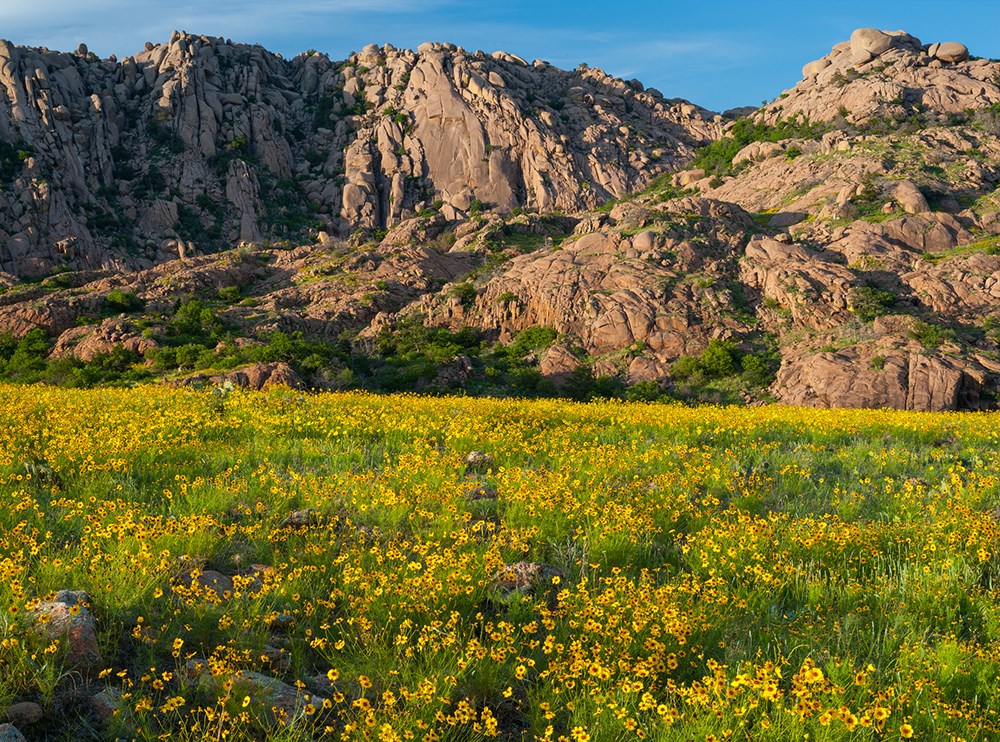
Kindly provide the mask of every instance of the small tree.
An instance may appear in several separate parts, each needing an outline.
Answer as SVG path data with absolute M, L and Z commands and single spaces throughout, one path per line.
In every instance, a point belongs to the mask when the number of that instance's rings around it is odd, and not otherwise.
M 734 375 L 736 371 L 736 362 L 735 351 L 730 343 L 713 339 L 702 353 L 700 358 L 703 371 L 707 378 L 723 378 Z

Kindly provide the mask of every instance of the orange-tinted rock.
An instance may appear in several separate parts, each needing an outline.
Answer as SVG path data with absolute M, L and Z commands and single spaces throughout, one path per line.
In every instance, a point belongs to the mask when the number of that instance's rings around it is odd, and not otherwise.
M 96 621 L 89 608 L 90 598 L 85 592 L 79 591 L 62 590 L 58 592 L 52 601 L 42 601 L 32 611 L 32 618 L 35 625 L 50 638 L 66 641 L 66 657 L 70 664 L 82 670 L 90 670 L 99 666 L 102 660 L 96 634 Z

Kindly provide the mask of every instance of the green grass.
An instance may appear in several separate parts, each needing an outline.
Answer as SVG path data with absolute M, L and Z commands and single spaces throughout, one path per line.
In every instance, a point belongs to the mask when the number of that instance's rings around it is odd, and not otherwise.
M 923 258 L 929 262 L 936 264 L 976 254 L 1000 255 L 1000 237 L 992 236 L 973 243 L 956 247 L 950 250 L 937 253 L 924 253 Z
M 896 739 L 912 727 L 917 738 L 992 739 L 999 732 L 1000 612 L 994 592 L 1000 576 L 1000 459 L 995 415 L 806 410 L 405 396 L 212 393 L 154 387 L 94 390 L 0 386 L 0 704 L 24 700 L 40 703 L 46 718 L 28 737 L 306 740 L 437 735 L 444 739 L 563 736 L 617 741 L 642 733 L 653 739 Z M 89 592 L 103 661 L 87 674 L 69 664 L 64 640 L 52 644 L 31 626 L 31 605 L 60 588 Z M 330 699 L 330 707 L 275 715 L 270 694 L 248 672 Z M 502 564 L 540 561 L 557 568 L 531 592 L 504 593 L 492 579 Z M 195 567 L 232 576 L 239 594 L 219 600 L 184 587 Z M 98 727 L 86 699 L 104 687 L 122 692 L 122 705 L 110 728 Z M 519 341 L 528 349 L 552 342 L 552 332 L 540 327 Z M 288 526 L 286 516 L 309 507 L 315 515 L 309 526 Z M 720 373 L 736 369 L 732 354 L 705 360 Z M 466 493 L 482 485 L 496 489 L 497 499 L 470 500 Z M 480 467 L 466 465 L 470 450 L 490 456 Z M 252 563 L 261 581 L 248 590 Z

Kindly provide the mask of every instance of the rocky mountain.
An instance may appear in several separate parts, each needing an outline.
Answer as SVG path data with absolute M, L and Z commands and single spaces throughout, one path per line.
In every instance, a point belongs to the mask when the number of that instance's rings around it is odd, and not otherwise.
M 719 134 L 721 119 L 695 106 L 585 68 L 569 72 L 502 53 L 467 52 L 452 45 L 426 44 L 415 52 L 371 45 L 339 64 L 311 51 L 288 61 L 261 48 L 177 32 L 168 41 L 121 60 L 100 60 L 83 46 L 74 55 L 0 42 L 0 269 L 16 276 L 45 276 L 57 268 L 139 270 L 175 258 L 217 251 L 241 243 L 312 240 L 320 233 L 345 237 L 362 228 L 384 230 L 436 203 L 448 219 L 463 218 L 485 206 L 503 214 L 517 208 L 577 211 L 644 186 L 652 176 L 688 159 L 696 146 Z
M 288 62 L 261 49 L 183 34 L 124 61 L 0 46 L 0 137 L 2 144 L 0 326 L 13 335 L 0 345 L 5 377 L 86 383 L 156 372 L 180 379 L 224 374 L 244 384 L 301 378 L 307 386 L 466 390 L 471 393 L 667 396 L 706 401 L 777 400 L 798 405 L 958 409 L 997 407 L 1000 365 L 1000 62 L 975 58 L 958 42 L 925 44 L 906 33 L 860 29 L 826 56 L 805 66 L 801 83 L 736 121 L 584 67 L 568 72 L 501 53 L 489 55 L 434 43 L 413 51 L 370 46 L 339 64 L 310 52 Z M 253 373 L 229 371 L 254 362 Z

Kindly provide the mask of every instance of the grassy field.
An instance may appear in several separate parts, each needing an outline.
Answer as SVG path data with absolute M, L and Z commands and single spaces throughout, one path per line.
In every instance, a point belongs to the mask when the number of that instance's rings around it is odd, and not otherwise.
M 161 387 L 84 391 L 8 386 L 0 392 L 0 711 L 18 701 L 38 703 L 46 717 L 21 730 L 30 738 L 471 740 L 490 737 L 587 740 L 991 739 L 1000 734 L 1000 603 L 999 599 L 1000 418 L 995 415 L 668 406 L 470 399 L 174 390 Z M 94 615 L 100 659 L 79 666 L 71 640 L 50 631 L 39 605 L 61 590 L 86 590 L 89 604 L 72 610 Z M 545 565 L 504 570 L 521 561 Z

